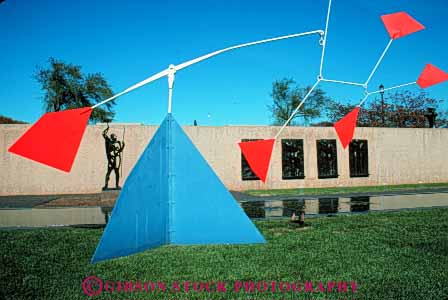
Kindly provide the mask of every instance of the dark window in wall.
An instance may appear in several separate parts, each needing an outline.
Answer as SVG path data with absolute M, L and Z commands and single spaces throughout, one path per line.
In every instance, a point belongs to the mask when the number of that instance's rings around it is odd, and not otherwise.
M 303 139 L 282 139 L 282 179 L 304 179 L 304 162 L 303 143 Z
M 243 154 L 241 152 L 241 168 L 242 180 L 260 180 L 258 176 L 256 176 L 249 166 L 249 165 Z M 241 142 L 255 141 L 260 139 L 242 139 Z
M 243 202 L 242 201 L 241 206 L 247 215 L 251 218 L 265 218 L 266 214 L 265 207 L 265 202 L 263 201 L 250 201 L 248 202 Z
M 329 140 L 323 139 L 325 140 L 317 140 L 317 154 L 318 174 L 318 178 L 338 178 L 337 155 L 336 140 Z
M 350 208 L 351 208 L 351 212 L 362 212 L 369 211 L 370 207 L 370 197 L 368 196 L 363 196 L 359 197 L 351 197 Z
M 336 213 L 338 212 L 339 202 L 339 198 L 320 198 L 318 199 L 319 203 L 319 214 L 325 214 Z
M 283 200 L 283 211 L 282 216 L 285 217 L 291 217 L 295 212 L 296 216 L 300 216 L 303 211 L 304 213 L 305 209 L 305 200 L 303 199 L 298 199 L 296 200 Z
M 350 177 L 369 177 L 368 166 L 368 144 L 367 140 L 353 140 L 349 146 L 349 157 L 350 173 Z

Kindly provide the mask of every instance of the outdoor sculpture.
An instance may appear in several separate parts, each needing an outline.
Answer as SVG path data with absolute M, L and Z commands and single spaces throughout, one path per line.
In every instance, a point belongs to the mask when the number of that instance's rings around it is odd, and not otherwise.
M 348 146 L 353 136 L 360 107 L 370 95 L 377 93 L 368 91 L 368 84 L 394 40 L 425 28 L 410 16 L 403 12 L 380 16 L 391 39 L 365 82 L 361 83 L 330 79 L 323 76 L 325 52 L 332 1 L 329 0 L 325 26 L 325 30 L 317 30 L 258 41 L 234 46 L 213 52 L 177 65 L 171 65 L 166 69 L 93 106 L 53 113 L 46 114 L 9 148 L 11 152 L 64 171 L 69 173 L 90 115 L 93 109 L 142 86 L 166 76 L 168 80 L 168 114 L 155 135 L 132 170 L 124 185 L 94 256 L 92 262 L 127 255 L 165 244 L 256 243 L 265 243 L 264 238 L 250 221 L 213 171 L 173 118 L 172 113 L 172 93 L 176 72 L 214 56 L 233 50 L 249 46 L 292 38 L 316 34 L 320 36 L 319 44 L 322 46 L 320 67 L 315 83 L 288 119 L 273 138 L 239 143 L 242 152 L 254 173 L 264 182 L 266 181 L 273 148 L 276 140 L 284 129 L 321 81 L 358 86 L 364 89 L 365 96 L 355 109 L 334 125 L 335 129 L 344 149 Z M 386 88 L 384 91 L 415 84 L 423 88 L 448 80 L 448 74 L 432 65 L 427 64 L 417 81 Z M 206 193 L 202 189 L 206 186 L 210 188 Z M 195 172 L 195 176 L 190 176 L 191 172 Z
M 106 155 L 108 163 L 107 172 L 105 178 L 105 184 L 102 190 L 107 190 L 111 172 L 114 171 L 115 175 L 115 189 L 122 189 L 119 185 L 120 174 L 121 172 L 120 168 L 122 165 L 122 155 L 125 144 L 124 140 L 120 142 L 117 138 L 116 134 L 112 133 L 109 137 L 107 134 L 109 129 L 109 124 L 102 134 L 105 141 L 105 145 Z
M 439 115 L 435 112 L 435 108 L 427 108 L 427 113 L 424 115 L 426 119 L 427 118 L 429 126 L 428 124 L 429 129 L 430 128 L 434 128 L 435 127 L 435 123 L 436 117 Z

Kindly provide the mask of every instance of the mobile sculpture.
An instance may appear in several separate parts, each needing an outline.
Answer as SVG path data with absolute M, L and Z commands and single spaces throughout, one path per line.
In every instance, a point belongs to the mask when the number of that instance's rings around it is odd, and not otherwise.
M 424 29 L 425 27 L 410 16 L 404 12 L 400 12 L 381 16 L 384 25 L 390 37 L 389 41 L 365 82 L 361 83 L 323 78 L 323 71 L 324 61 L 325 55 L 326 41 L 328 34 L 328 27 L 332 0 L 329 0 L 325 30 L 322 42 L 322 50 L 319 73 L 316 81 L 293 112 L 274 137 L 275 138 L 253 141 L 239 143 L 241 150 L 253 172 L 264 182 L 266 181 L 273 148 L 276 140 L 301 107 L 320 83 L 321 82 L 326 82 L 363 87 L 365 96 L 357 106 L 357 107 L 350 112 L 340 120 L 333 125 L 344 149 L 349 145 L 353 137 L 359 112 L 362 105 L 370 95 L 378 93 L 381 91 L 368 92 L 368 85 L 394 40 Z M 427 64 L 419 77 L 417 81 L 398 85 L 384 89 L 384 91 L 391 90 L 415 84 L 419 85 L 422 89 L 442 82 L 448 80 L 448 74 L 431 64 Z
M 320 35 L 319 43 L 322 47 L 319 71 L 316 81 L 290 116 L 273 138 L 247 142 L 240 142 L 239 146 L 253 172 L 265 183 L 275 141 L 319 84 L 325 82 L 358 86 L 364 89 L 364 97 L 357 107 L 334 125 L 335 129 L 344 149 L 349 144 L 353 137 L 360 108 L 369 96 L 380 91 L 369 92 L 367 86 L 394 40 L 424 29 L 423 25 L 404 12 L 380 16 L 391 38 L 364 84 L 360 83 L 324 78 L 323 71 L 332 0 L 329 0 L 325 26 L 325 30 L 317 30 L 272 38 L 233 46 L 204 55 L 177 65 L 171 65 L 166 69 L 93 106 L 56 112 L 46 113 L 9 148 L 10 152 L 32 160 L 66 172 L 71 170 L 91 113 L 95 108 L 145 85 L 164 77 L 168 78 L 168 113 L 126 180 L 92 260 L 96 262 L 139 252 L 165 244 L 175 244 L 179 245 L 204 244 L 265 243 L 264 238 L 247 216 L 172 116 L 172 104 L 173 90 L 176 72 L 217 55 L 241 48 L 271 42 L 312 35 Z M 386 88 L 390 90 L 416 84 L 423 88 L 448 80 L 448 74 L 429 63 L 424 69 L 417 81 Z M 205 186 L 209 189 L 206 193 L 202 192 Z

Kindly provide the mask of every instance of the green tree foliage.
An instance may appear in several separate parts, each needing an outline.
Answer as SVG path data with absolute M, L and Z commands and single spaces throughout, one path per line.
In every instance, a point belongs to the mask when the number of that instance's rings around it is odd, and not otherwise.
M 372 98 L 367 101 L 360 111 L 357 126 L 366 127 L 395 127 L 418 128 L 428 127 L 428 122 L 425 116 L 428 112 L 428 108 L 435 108 L 437 112 L 436 127 L 446 127 L 448 124 L 447 113 L 441 110 L 439 105 L 442 101 L 430 97 L 423 91 L 418 93 L 409 91 L 401 91 L 388 95 L 387 92 L 384 96 L 384 105 L 382 108 L 381 97 Z M 334 101 L 331 101 L 327 111 L 327 117 L 332 122 L 338 121 L 355 107 L 355 105 L 338 103 Z M 384 114 L 384 124 L 382 120 Z
M 283 125 L 287 120 L 311 88 L 311 87 L 302 88 L 295 84 L 295 80 L 285 78 L 285 79 L 273 81 L 271 97 L 273 98 L 273 104 L 268 107 L 272 114 L 272 116 L 274 125 Z M 318 88 L 316 88 L 288 125 L 296 125 L 305 123 L 306 124 L 312 120 L 321 117 L 325 109 L 328 98 L 325 96 L 325 92 Z M 296 120 L 300 118 L 302 122 Z
M 26 122 L 16 120 L 2 115 L 0 115 L 0 124 L 26 124 Z
M 38 68 L 35 74 L 35 78 L 41 85 L 42 90 L 45 92 L 44 99 L 44 108 L 46 112 L 52 112 L 75 108 L 91 106 L 103 100 L 112 96 L 113 92 L 109 85 L 100 73 L 88 74 L 82 74 L 80 66 L 66 63 L 51 57 L 48 62 L 49 66 L 46 68 Z M 92 122 L 108 122 L 112 121 L 115 114 L 113 107 L 115 103 L 113 100 L 104 105 L 93 110 L 90 120 Z

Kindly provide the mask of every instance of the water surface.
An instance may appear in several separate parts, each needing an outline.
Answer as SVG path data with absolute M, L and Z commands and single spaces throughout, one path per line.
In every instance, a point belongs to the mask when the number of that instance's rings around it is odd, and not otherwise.
M 300 215 L 303 211 L 306 217 L 311 217 L 344 214 L 354 214 L 381 211 L 394 211 L 408 209 L 415 209 L 439 207 L 448 207 L 448 193 L 427 193 L 423 194 L 413 194 L 349 197 L 330 197 L 312 198 L 302 197 L 294 199 L 240 202 L 241 206 L 249 217 L 257 219 L 290 218 L 293 214 Z M 0 227 L 43 227 L 66 226 L 106 225 L 111 213 L 112 207 L 72 207 L 46 208 L 0 209 Z

